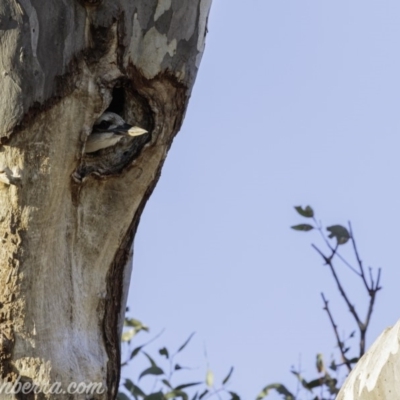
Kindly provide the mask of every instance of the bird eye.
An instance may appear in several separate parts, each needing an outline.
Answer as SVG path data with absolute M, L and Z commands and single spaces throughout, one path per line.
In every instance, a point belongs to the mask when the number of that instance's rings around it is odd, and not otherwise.
M 103 120 L 99 124 L 95 125 L 95 127 L 93 128 L 100 130 L 105 130 L 109 128 L 111 124 L 111 122 Z

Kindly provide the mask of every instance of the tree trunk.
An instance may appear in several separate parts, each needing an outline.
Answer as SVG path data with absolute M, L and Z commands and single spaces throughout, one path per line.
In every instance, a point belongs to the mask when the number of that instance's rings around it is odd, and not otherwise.
M 398 321 L 395 326 L 388 328 L 379 336 L 371 347 L 358 362 L 354 369 L 350 373 L 338 395 L 337 400 L 392 400 L 400 399 L 400 387 L 399 382 L 400 360 L 399 348 L 400 338 L 400 321 Z
M 69 394 L 13 394 L 9 399 L 114 399 L 117 392 L 120 368 L 120 339 L 132 258 L 132 244 L 142 211 L 159 177 L 162 166 L 174 136 L 180 128 L 202 55 L 211 0 L 67 0 L 59 1 L 25 0 L 0 0 L 0 240 L 0 391 L 0 399 L 4 399 L 4 381 L 14 384 L 28 382 L 43 388 L 58 382 Z M 84 154 L 85 143 L 95 121 L 106 109 L 116 112 L 128 122 L 145 128 L 149 133 L 131 140 L 123 139 L 116 145 L 92 154 Z M 105 392 L 101 394 L 72 394 L 71 383 L 100 383 Z

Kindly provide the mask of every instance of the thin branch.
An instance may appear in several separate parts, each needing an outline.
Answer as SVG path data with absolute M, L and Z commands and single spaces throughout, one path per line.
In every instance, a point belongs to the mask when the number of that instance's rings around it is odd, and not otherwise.
M 379 268 L 378 271 L 376 286 L 374 288 L 373 281 L 372 282 L 372 287 L 369 291 L 369 293 L 370 299 L 366 317 L 365 322 L 363 325 L 363 329 L 361 330 L 360 331 L 360 358 L 365 352 L 366 338 L 366 334 L 371 318 L 376 298 L 377 292 L 382 288 L 379 285 L 381 273 L 381 268 Z M 372 275 L 371 272 L 369 273 Z M 371 271 L 371 267 L 370 270 Z
M 328 247 L 332 252 L 332 257 L 336 254 L 341 261 L 351 270 L 355 273 L 355 274 L 360 276 L 360 273 L 344 258 L 341 254 L 336 252 L 338 245 L 336 245 L 336 248 L 333 248 L 329 241 L 324 234 L 322 230 L 322 225 L 317 222 L 315 218 L 313 218 L 315 223 L 317 224 L 317 228 L 321 235 L 321 236 Z
M 322 256 L 329 267 L 337 285 L 340 293 L 349 308 L 350 313 L 352 314 L 358 325 L 361 330 L 362 325 L 363 325 L 354 307 L 351 303 L 345 292 L 343 287 L 339 279 L 333 266 L 331 258 L 326 257 L 313 243 L 312 247 Z
M 334 333 L 336 337 L 337 344 L 339 348 L 342 358 L 343 362 L 347 367 L 349 371 L 350 372 L 352 368 L 350 363 L 346 356 L 344 351 L 344 347 L 339 335 L 337 328 L 337 326 L 330 311 L 328 304 L 328 302 L 325 297 L 323 293 L 321 293 L 321 296 L 323 300 L 324 304 L 324 309 L 327 313 L 329 317 Z
M 367 290 L 370 291 L 371 289 L 368 285 L 366 278 L 365 273 L 363 266 L 362 261 L 359 255 L 355 240 L 353 234 L 352 226 L 350 221 L 348 221 L 348 222 L 350 233 L 351 240 L 356 258 L 357 262 L 359 267 L 360 273 L 359 273 L 362 279 Z

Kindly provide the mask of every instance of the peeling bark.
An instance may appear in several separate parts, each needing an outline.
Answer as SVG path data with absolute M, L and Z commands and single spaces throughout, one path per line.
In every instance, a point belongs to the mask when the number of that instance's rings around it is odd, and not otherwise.
M 400 354 L 399 350 L 400 344 L 400 321 L 398 321 L 395 326 L 388 328 L 379 336 L 371 347 L 359 361 L 346 380 L 336 399 L 338 400 L 394 400 L 400 398 Z
M 60 382 L 65 390 L 70 382 L 100 382 L 106 390 L 104 394 L 57 395 L 61 399 L 114 399 L 117 391 L 119 378 L 121 323 L 124 313 L 132 256 L 132 244 L 142 211 L 159 177 L 162 166 L 174 136 L 180 129 L 204 48 L 207 19 L 212 0 L 103 0 L 44 2 L 40 0 L 5 0 L 0 3 L 0 144 L 0 286 L 0 377 L 3 382 L 30 382 L 39 386 Z M 106 109 L 116 112 L 129 121 L 144 128 L 150 133 L 132 140 L 123 139 L 116 145 L 93 154 L 85 154 L 84 146 L 94 122 Z M 28 398 L 37 399 L 53 398 L 51 394 L 32 394 L 27 398 L 15 393 L 10 399 Z

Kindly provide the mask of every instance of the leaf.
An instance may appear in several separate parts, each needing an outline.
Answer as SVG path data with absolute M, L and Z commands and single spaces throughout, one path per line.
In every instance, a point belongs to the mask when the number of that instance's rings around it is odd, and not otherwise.
M 176 390 L 180 390 L 190 387 L 195 386 L 203 383 L 201 382 L 193 382 L 195 383 L 191 383 L 179 385 L 175 388 L 173 389 Z
M 144 398 L 144 400 L 167 400 L 162 392 L 158 392 L 149 395 Z
M 339 392 L 340 388 L 337 387 L 337 379 L 331 379 L 327 384 L 327 385 L 329 389 L 330 394 L 335 394 L 336 396 Z
M 148 368 L 143 371 L 142 372 L 139 376 L 139 380 L 143 377 L 147 375 L 163 375 L 164 373 L 162 369 L 160 367 L 156 366 L 153 366 Z
M 298 224 L 300 225 L 291 226 L 292 229 L 299 231 L 309 231 L 315 228 L 312 225 L 308 224 Z
M 179 397 L 183 400 L 188 400 L 189 398 L 187 394 L 187 393 L 177 390 L 173 390 L 165 395 L 165 398 L 168 399 L 174 399 L 178 397 Z
M 307 383 L 307 388 L 310 390 L 314 389 L 314 388 L 323 386 L 324 384 L 324 383 L 323 379 L 319 378 L 316 379 L 311 381 Z
M 121 340 L 123 342 L 130 342 L 135 335 L 139 332 L 143 330 L 148 332 L 149 328 L 138 320 L 131 318 L 125 318 L 124 322 L 124 326 L 126 327 L 130 327 L 131 328 L 126 330 L 122 333 Z
M 231 400 L 240 400 L 240 398 L 235 392 L 231 392 L 230 390 L 229 394 L 231 395 Z
M 314 217 L 314 213 L 313 209 L 309 206 L 306 206 L 304 209 L 300 206 L 294 206 L 295 210 L 302 216 L 308 218 L 312 218 Z
M 136 396 L 144 397 L 147 395 L 136 385 L 129 379 L 126 379 L 124 385 L 127 390 L 136 398 L 138 397 Z
M 163 348 L 159 350 L 159 354 L 165 356 L 168 360 L 169 358 L 169 353 L 166 347 L 163 347 Z
M 144 352 L 143 353 L 148 359 L 153 367 L 157 366 L 157 365 L 150 355 L 148 353 Z
M 131 352 L 130 359 L 131 360 L 140 352 L 143 346 L 139 346 L 137 347 Z
M 121 392 L 119 392 L 117 396 L 117 400 L 130 400 L 130 399 L 125 393 Z
M 232 367 L 231 367 L 229 372 L 227 376 L 226 376 L 222 382 L 222 385 L 225 385 L 227 383 L 231 376 L 233 372 L 234 368 Z
M 318 373 L 322 373 L 325 369 L 324 365 L 323 356 L 321 353 L 318 353 L 316 357 L 316 366 Z
M 256 400 L 261 400 L 265 398 L 269 393 L 269 392 L 273 389 L 280 394 L 284 395 L 284 400 L 295 400 L 295 396 L 289 391 L 287 389 L 284 385 L 277 383 L 275 384 L 271 384 L 265 387 L 260 393 L 257 397 Z
M 121 337 L 121 341 L 124 342 L 130 342 L 135 335 L 136 335 L 137 331 L 133 328 L 129 329 L 122 333 Z
M 191 367 L 186 367 L 182 366 L 179 364 L 175 364 L 174 369 L 175 371 L 179 370 L 183 370 L 184 369 L 189 370 L 190 368 Z
M 195 332 L 194 331 L 177 351 L 176 353 L 179 353 L 180 352 L 185 348 L 192 338 L 194 336 Z
M 165 385 L 171 389 L 173 389 L 173 388 L 169 381 L 165 379 L 162 380 L 162 381 L 164 384 Z
M 344 244 L 350 239 L 350 235 L 348 231 L 344 226 L 338 225 L 334 225 L 326 228 L 328 232 L 330 232 L 331 233 L 327 236 L 330 238 L 334 238 L 334 236 L 337 240 L 337 244 L 339 245 Z
M 125 318 L 124 323 L 125 326 L 133 327 L 138 332 L 141 330 L 149 331 L 149 328 L 140 321 L 136 319 L 132 318 Z
M 214 382 L 214 375 L 212 371 L 211 370 L 207 370 L 206 377 L 206 384 L 208 387 L 212 387 Z
M 297 378 L 304 388 L 311 391 L 309 387 L 308 388 L 308 383 L 301 375 L 301 374 L 295 371 L 291 371 Z

